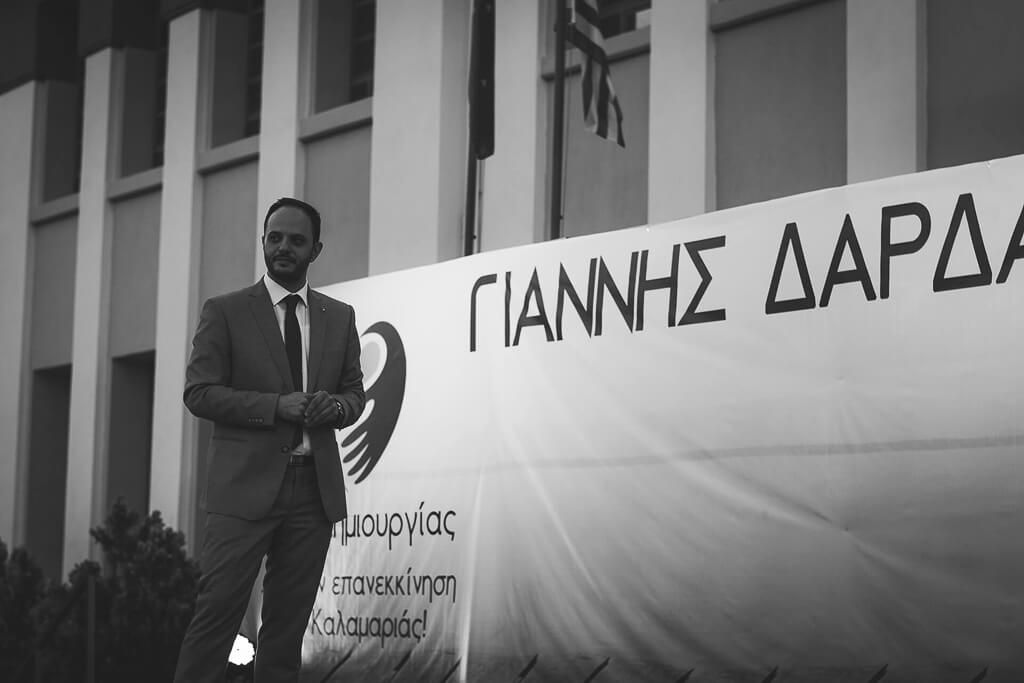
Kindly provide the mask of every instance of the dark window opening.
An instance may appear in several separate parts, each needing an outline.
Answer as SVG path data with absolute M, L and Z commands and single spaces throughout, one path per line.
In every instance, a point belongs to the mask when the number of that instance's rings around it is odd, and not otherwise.
M 148 513 L 151 463 L 152 413 L 154 386 L 154 373 L 155 353 L 151 351 L 113 358 L 111 362 L 111 382 L 110 438 L 107 467 L 107 497 L 104 510 L 110 510 L 118 499 L 122 500 L 128 509 L 144 514 Z
M 164 142 L 165 136 L 168 71 L 169 31 L 169 22 L 162 22 L 160 29 L 160 35 L 157 53 L 156 76 L 156 104 L 154 112 L 154 123 L 152 165 L 156 167 L 162 166 L 164 161 Z
M 128 176 L 162 166 L 164 154 L 164 130 L 166 119 L 166 101 L 168 50 L 168 24 L 160 21 L 158 16 L 154 14 L 150 30 L 152 38 L 145 47 L 127 47 L 124 51 L 123 94 L 121 123 L 121 145 L 119 175 Z
M 372 96 L 375 44 L 376 0 L 319 0 L 316 11 L 313 111 L 319 112 Z
M 43 146 L 43 167 L 40 200 L 48 201 L 77 193 L 80 187 L 83 139 L 84 95 L 85 70 L 83 58 L 76 62 L 76 73 L 73 81 L 50 80 L 47 84 L 47 106 L 45 110 L 45 138 Z
M 248 15 L 247 49 L 246 60 L 245 116 L 244 137 L 256 135 L 260 132 L 260 120 L 262 67 L 264 28 L 264 0 L 250 0 Z
M 264 35 L 264 0 L 248 0 L 239 11 L 219 10 L 214 11 L 214 43 L 213 76 L 210 96 L 212 101 L 210 136 L 210 147 L 217 147 L 260 134 L 261 124 L 262 78 Z
M 38 5 L 37 23 L 38 44 L 34 47 L 46 56 L 40 58 L 37 77 L 43 82 L 46 103 L 43 109 L 42 134 L 40 142 L 41 171 L 35 197 L 44 202 L 79 192 L 83 132 L 85 61 L 77 54 L 79 27 L 79 2 L 71 0 L 41 0 L 35 3 L 20 3 L 27 5 Z
M 373 77 L 375 38 L 375 17 L 376 11 L 375 0 L 354 0 L 351 40 L 351 47 L 352 57 L 350 75 L 349 100 L 353 101 L 372 96 L 373 90 Z
M 31 402 L 27 488 L 25 492 L 25 545 L 48 578 L 59 579 L 62 575 L 64 517 L 67 486 L 67 468 L 71 381 L 71 365 L 35 370 L 32 376 L 32 395 Z

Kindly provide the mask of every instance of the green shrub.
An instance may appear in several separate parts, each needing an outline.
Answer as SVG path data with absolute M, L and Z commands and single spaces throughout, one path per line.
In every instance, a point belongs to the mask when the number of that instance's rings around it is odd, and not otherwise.
M 9 553 L 5 544 L 0 540 L 0 681 L 12 681 L 16 671 L 31 651 L 35 633 L 31 617 L 31 610 L 40 601 L 46 590 L 46 583 L 42 572 L 25 549 L 18 548 Z
M 69 574 L 69 583 L 52 585 L 31 612 L 37 644 L 36 673 L 44 680 L 56 683 L 79 681 L 86 666 L 86 631 L 88 602 L 84 587 L 89 575 L 95 577 L 96 643 L 95 680 L 104 682 L 171 681 L 184 632 L 193 613 L 199 572 L 197 564 L 186 556 L 183 534 L 166 527 L 158 511 L 143 517 L 117 501 L 104 525 L 89 532 L 102 549 L 103 566 L 91 561 L 80 562 Z M 83 593 L 62 621 L 57 620 L 76 588 Z M 45 642 L 37 642 L 55 623 L 57 628 Z

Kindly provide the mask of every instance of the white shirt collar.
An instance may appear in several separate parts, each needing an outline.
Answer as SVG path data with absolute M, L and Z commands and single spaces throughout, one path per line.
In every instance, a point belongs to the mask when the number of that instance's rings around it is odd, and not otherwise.
M 278 305 L 285 297 L 293 293 L 281 286 L 266 274 L 264 274 L 263 281 L 270 297 L 271 301 L 274 306 Z M 308 307 L 308 281 L 299 290 L 294 293 L 298 295 L 304 305 Z

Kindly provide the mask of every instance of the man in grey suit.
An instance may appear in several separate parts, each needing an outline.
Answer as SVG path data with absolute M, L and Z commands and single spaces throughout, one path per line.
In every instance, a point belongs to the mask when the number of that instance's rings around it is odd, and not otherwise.
M 267 209 L 262 240 L 267 273 L 257 284 L 204 302 L 187 371 L 183 402 L 194 415 L 214 422 L 203 503 L 207 516 L 200 565 L 202 573 L 195 614 L 182 644 L 175 677 L 177 683 L 223 682 L 228 658 L 262 560 L 266 557 L 262 611 L 254 667 L 256 683 L 296 681 L 301 667 L 301 645 L 332 534 L 332 524 L 347 515 L 343 474 L 334 430 L 353 424 L 363 410 L 365 400 L 360 363 L 360 344 L 352 307 L 308 288 L 307 269 L 321 252 L 319 213 L 310 204 L 284 197 Z

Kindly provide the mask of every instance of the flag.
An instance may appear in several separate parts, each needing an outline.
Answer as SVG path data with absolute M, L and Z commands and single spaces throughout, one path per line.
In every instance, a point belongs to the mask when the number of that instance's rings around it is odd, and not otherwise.
M 607 55 L 604 48 L 603 34 L 600 29 L 597 0 L 568 0 L 573 11 L 567 35 L 568 42 L 580 49 L 585 58 L 582 76 L 583 105 L 586 130 L 593 132 L 606 139 L 616 141 L 620 146 L 625 147 L 622 124 L 622 111 L 611 81 Z
M 492 155 L 494 150 L 494 115 L 495 13 L 495 0 L 473 0 L 470 70 L 470 112 L 471 150 L 477 159 L 483 159 Z

